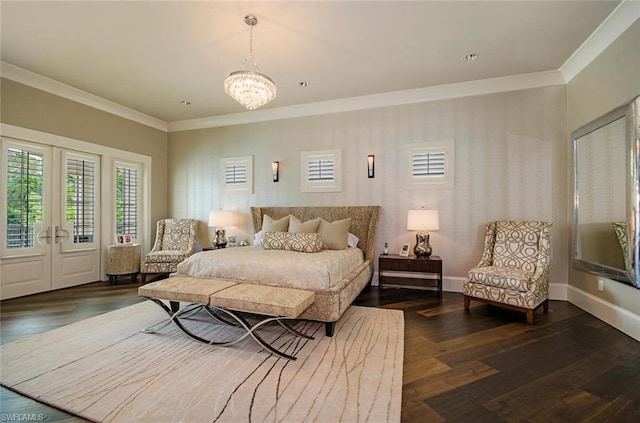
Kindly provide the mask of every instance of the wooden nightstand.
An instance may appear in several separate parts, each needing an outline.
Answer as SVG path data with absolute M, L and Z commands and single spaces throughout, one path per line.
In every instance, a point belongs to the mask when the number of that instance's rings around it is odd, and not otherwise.
M 383 272 L 406 272 L 426 274 L 436 274 L 436 278 L 438 297 L 442 298 L 442 259 L 438 256 L 431 256 L 427 258 L 412 256 L 404 257 L 397 255 L 390 254 L 386 255 L 383 254 L 379 256 L 379 287 L 382 288 L 384 284 L 402 285 L 411 286 L 431 286 L 428 281 L 435 281 L 431 278 L 413 278 L 398 276 L 385 276 Z

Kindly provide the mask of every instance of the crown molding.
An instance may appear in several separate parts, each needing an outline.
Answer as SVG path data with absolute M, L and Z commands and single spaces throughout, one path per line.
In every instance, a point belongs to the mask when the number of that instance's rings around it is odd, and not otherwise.
M 623 0 L 600 25 L 569 58 L 559 69 L 564 78 L 565 83 L 569 82 L 600 54 L 635 22 L 640 18 L 640 0 Z
M 0 76 L 154 128 L 166 132 L 173 132 L 253 123 L 301 117 L 403 105 L 440 100 L 565 84 L 570 81 L 640 17 L 640 0 L 622 0 L 620 4 L 558 70 L 502 77 L 356 97 L 296 105 L 201 118 L 167 122 L 161 120 L 89 93 L 5 62 L 0 62 Z
M 0 62 L 0 76 L 37 89 L 74 101 L 79 103 L 159 130 L 167 132 L 167 123 L 164 121 L 87 92 L 62 83 L 38 74 L 5 62 Z
M 168 122 L 168 131 L 173 132 L 252 123 L 309 116 L 344 112 L 410 104 L 463 97 L 519 90 L 540 87 L 556 85 L 563 85 L 564 81 L 559 71 L 548 71 L 536 73 L 518 75 L 415 89 L 326 101 L 252 111 L 202 118 Z

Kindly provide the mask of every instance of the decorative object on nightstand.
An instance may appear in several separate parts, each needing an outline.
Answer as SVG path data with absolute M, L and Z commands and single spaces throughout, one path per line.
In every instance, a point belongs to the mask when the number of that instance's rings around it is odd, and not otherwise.
M 422 277 L 423 278 L 401 276 L 399 273 L 405 273 L 420 274 L 420 276 L 432 274 L 436 275 L 435 280 L 439 299 L 442 297 L 442 260 L 439 256 L 423 257 L 419 257 L 413 256 L 403 257 L 399 255 L 390 254 L 386 255 L 382 254 L 379 257 L 378 270 L 379 288 L 382 289 L 384 284 L 400 285 L 405 286 L 421 287 L 430 286 L 426 283 L 435 279 Z M 394 275 L 385 275 L 385 272 L 394 272 Z
M 234 222 L 234 216 L 233 212 L 229 211 L 220 210 L 218 211 L 210 211 L 209 218 L 208 227 L 215 227 L 215 235 L 212 241 L 213 246 L 217 248 L 225 248 L 227 244 L 226 231 L 224 228 L 226 226 L 233 226 Z
M 122 244 L 118 245 L 109 245 L 107 248 L 107 259 L 106 272 L 109 277 L 110 284 L 116 282 L 118 276 L 130 275 L 132 282 L 136 280 L 137 275 L 140 271 L 141 247 L 139 244 Z
M 407 230 L 414 231 L 418 231 L 416 235 L 416 244 L 414 248 L 414 254 L 418 257 L 429 257 L 432 253 L 432 249 L 429 243 L 429 230 L 439 230 L 439 225 L 438 210 L 429 210 L 421 209 L 419 210 L 409 210 L 407 220 Z

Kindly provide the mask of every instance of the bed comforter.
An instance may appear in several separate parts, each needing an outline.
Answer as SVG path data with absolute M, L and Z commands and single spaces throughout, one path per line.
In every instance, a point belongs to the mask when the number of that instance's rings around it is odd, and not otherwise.
M 177 275 L 204 278 L 216 278 L 244 282 L 260 283 L 266 285 L 279 286 L 317 291 L 332 288 L 347 275 L 363 263 L 363 251 L 357 248 L 351 248 L 343 250 L 325 250 L 315 253 L 310 253 L 276 250 L 266 250 L 255 246 L 222 249 L 202 252 L 193 255 L 178 265 L 177 270 Z

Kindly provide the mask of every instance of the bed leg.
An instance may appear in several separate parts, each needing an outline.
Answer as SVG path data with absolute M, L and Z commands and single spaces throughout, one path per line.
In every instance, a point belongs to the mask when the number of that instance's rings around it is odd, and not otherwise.
M 172 312 L 172 313 L 176 313 L 179 309 L 180 303 L 177 301 L 170 301 L 170 308 Z
M 332 337 L 334 333 L 336 322 L 325 322 L 325 335 L 328 337 Z

